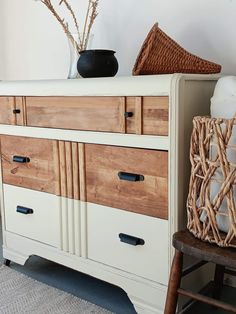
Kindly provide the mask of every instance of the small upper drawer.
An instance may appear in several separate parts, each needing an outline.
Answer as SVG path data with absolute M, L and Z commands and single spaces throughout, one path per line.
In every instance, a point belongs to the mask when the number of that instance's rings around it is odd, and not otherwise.
M 147 215 L 167 219 L 168 217 L 168 153 L 163 151 L 108 146 L 104 145 L 85 144 L 85 160 L 86 198 L 88 202 L 114 207 Z
M 6 97 L 0 96 L 0 124 L 22 125 L 26 124 L 25 123 L 24 118 L 24 109 L 23 98 L 21 97 Z
M 14 107 L 15 109 L 15 104 L 14 97 L 0 97 L 0 123 L 3 124 L 16 124 L 15 121 L 15 116 L 13 113 Z
M 22 137 L 1 135 L 0 139 L 1 141 L 1 156 L 2 162 L 3 182 L 9 184 L 24 187 L 35 190 L 43 191 L 49 193 L 58 194 L 58 188 L 57 161 L 56 157 L 57 153 L 57 142 L 52 140 L 30 138 Z
M 46 127 L 81 130 L 100 131 L 125 133 L 125 97 L 26 97 L 27 117 L 27 126 L 33 126 Z
M 132 116 L 127 118 L 127 133 L 131 133 L 149 135 L 168 136 L 169 110 L 169 98 L 166 96 L 156 96 L 154 97 L 127 97 L 127 111 L 132 113 Z

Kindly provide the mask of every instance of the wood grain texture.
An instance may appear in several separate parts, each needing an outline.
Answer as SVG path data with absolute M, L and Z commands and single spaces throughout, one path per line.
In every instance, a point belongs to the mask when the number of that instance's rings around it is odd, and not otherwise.
M 183 230 L 176 232 L 173 236 L 173 246 L 178 250 L 190 256 L 193 256 L 194 258 L 206 261 L 225 266 L 226 267 L 236 269 L 236 256 L 234 248 L 225 248 L 219 247 L 203 241 L 195 237 L 187 230 Z
M 168 153 L 163 151 L 159 151 L 119 147 L 115 147 L 102 145 L 85 144 L 86 194 L 88 203 L 89 202 L 122 209 L 160 218 L 168 219 Z M 144 181 L 131 182 L 118 179 L 118 174 L 120 171 L 144 175 Z
M 80 195 L 79 190 L 79 166 L 78 147 L 79 143 L 69 142 L 59 141 L 59 166 L 60 188 L 60 195 L 72 199 L 79 199 Z
M 15 101 L 14 97 L 0 97 L 0 124 L 10 124 L 15 125 L 16 123 L 16 118 L 14 114 L 13 115 L 13 111 L 15 108 Z
M 25 97 L 21 97 L 17 96 L 16 98 L 15 96 L 15 109 L 19 109 L 20 111 L 20 113 L 16 113 L 15 115 L 16 125 L 26 126 L 25 125 L 27 124 L 26 117 L 26 110 Z
M 40 139 L 21 137 L 1 135 L 1 156 L 2 160 L 3 182 L 9 184 L 13 185 L 50 193 L 57 194 L 58 186 L 58 175 L 55 171 L 55 144 L 53 140 Z M 25 163 L 21 163 L 13 162 L 13 155 L 29 157 L 31 162 Z
M 125 104 L 125 97 L 67 97 L 26 97 L 27 119 L 27 126 L 33 126 L 46 127 L 70 129 L 81 130 L 101 131 L 112 132 L 125 133 L 125 120 L 124 116 Z
M 85 159 L 85 144 L 81 143 L 79 143 L 79 165 L 80 183 L 80 198 L 82 201 L 86 201 L 87 200 L 86 191 L 86 176 Z
M 142 127 L 143 129 L 143 133 L 141 134 L 149 135 L 153 135 L 168 136 L 168 130 L 169 112 L 168 107 L 169 109 L 169 98 L 167 97 L 143 97 L 143 123 Z
M 168 132 L 169 98 L 165 97 L 155 96 L 157 97 L 127 97 L 126 106 L 126 111 L 133 113 L 133 117 L 127 118 L 126 127 L 127 133 L 136 134 L 167 136 Z
M 132 112 L 134 116 L 126 118 L 126 132 L 130 134 L 142 134 L 142 97 L 127 97 L 126 100 L 126 111 L 128 112 Z
M 165 314 L 175 314 L 176 312 L 177 305 L 178 299 L 178 288 L 180 287 L 182 270 L 183 266 L 183 253 L 175 249 L 175 253 L 174 258 L 172 262 L 172 265 L 169 279 L 168 288 L 165 306 L 164 313 Z

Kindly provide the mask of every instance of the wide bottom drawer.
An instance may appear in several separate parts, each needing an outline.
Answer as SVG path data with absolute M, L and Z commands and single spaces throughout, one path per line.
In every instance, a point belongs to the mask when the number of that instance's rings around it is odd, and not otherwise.
M 120 269 L 160 283 L 167 284 L 168 280 L 168 270 L 169 266 L 168 259 L 168 221 L 116 209 L 90 203 L 88 205 L 88 258 Z
M 40 192 L 18 187 L 4 184 L 3 186 L 4 194 L 5 218 L 6 226 L 6 230 L 44 243 L 55 247 L 59 246 L 60 237 L 59 230 L 59 218 L 60 212 L 59 199 L 57 196 L 47 193 Z

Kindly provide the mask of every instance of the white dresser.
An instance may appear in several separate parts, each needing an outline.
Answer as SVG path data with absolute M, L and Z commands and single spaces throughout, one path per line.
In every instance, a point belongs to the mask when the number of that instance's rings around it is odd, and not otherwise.
M 185 225 L 185 204 L 189 175 L 188 151 L 193 116 L 209 113 L 209 101 L 212 96 L 217 77 L 208 75 L 188 75 L 177 74 L 171 75 L 68 80 L 0 82 L 0 91 L 1 193 L 1 212 L 3 228 L 3 252 L 4 258 L 23 265 L 30 255 L 37 255 L 119 286 L 125 290 L 138 313 L 163 313 L 165 298 L 172 255 L 171 237 L 174 232 Z

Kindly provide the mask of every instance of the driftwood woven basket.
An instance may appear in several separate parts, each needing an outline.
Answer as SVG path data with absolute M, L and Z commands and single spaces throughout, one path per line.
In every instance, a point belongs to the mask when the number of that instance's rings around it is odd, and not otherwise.
M 202 59 L 188 52 L 184 49 L 160 29 L 156 23 L 150 31 L 142 46 L 133 69 L 133 75 L 163 74 L 174 73 L 200 73 L 206 74 L 219 73 L 221 70 L 221 66 L 212 62 Z
M 232 247 L 236 248 L 236 209 L 235 205 L 236 185 L 236 147 L 235 143 L 236 129 L 236 119 L 220 119 L 204 117 L 195 117 L 193 120 L 193 130 L 191 139 L 190 158 L 192 167 L 189 188 L 189 193 L 187 201 L 188 221 L 188 228 L 193 235 L 202 240 L 217 244 L 222 247 Z

